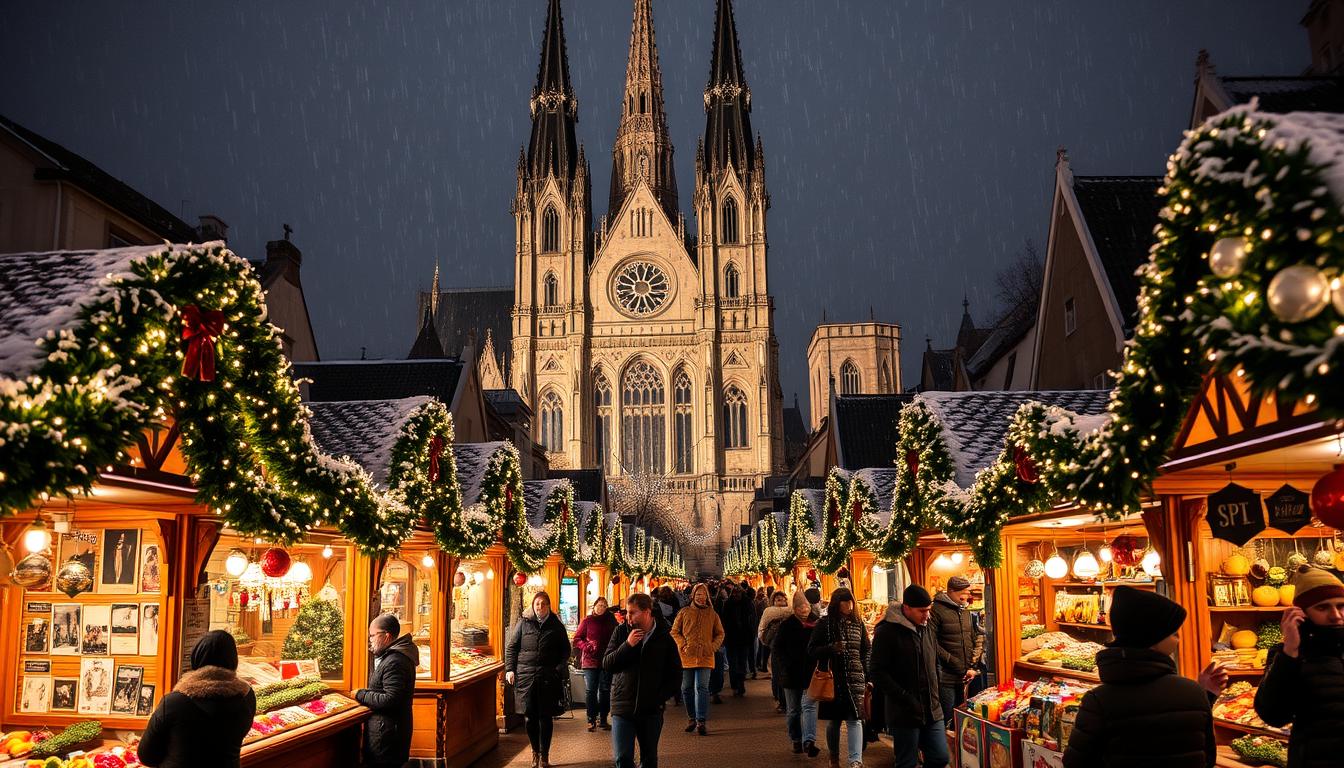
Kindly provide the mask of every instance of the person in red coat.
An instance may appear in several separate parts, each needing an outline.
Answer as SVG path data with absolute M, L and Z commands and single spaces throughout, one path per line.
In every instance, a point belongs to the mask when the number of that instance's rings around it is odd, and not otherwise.
M 610 695 L 611 677 L 602 667 L 602 659 L 617 625 L 616 617 L 608 610 L 608 601 L 603 597 L 598 597 L 593 604 L 591 613 L 582 620 L 573 638 L 573 643 L 581 652 L 581 666 L 585 681 L 588 727 L 590 733 L 600 726 L 604 730 L 609 730 L 608 717 L 610 709 Z

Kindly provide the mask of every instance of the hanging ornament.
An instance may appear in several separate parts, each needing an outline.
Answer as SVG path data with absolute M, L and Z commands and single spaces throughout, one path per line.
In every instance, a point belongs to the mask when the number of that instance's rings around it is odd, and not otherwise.
M 1025 565 L 1024 574 L 1027 578 L 1035 580 L 1043 577 L 1046 572 L 1045 564 L 1040 559 L 1032 559 Z
M 1313 487 L 1311 495 L 1311 512 L 1323 523 L 1337 530 L 1344 529 L 1344 464 L 1336 464 L 1332 471 L 1321 477 Z
M 1329 282 L 1318 268 L 1308 265 L 1294 265 L 1279 271 L 1270 282 L 1267 297 L 1270 309 L 1281 320 L 1288 323 L 1296 323 L 1311 319 L 1321 312 L 1330 300 Z
M 273 578 L 280 578 L 288 572 L 291 566 L 291 558 L 286 550 L 275 547 L 266 550 L 261 556 L 259 561 L 263 575 Z
M 1325 547 L 1323 539 L 1320 546 L 1313 556 L 1313 562 L 1318 566 L 1324 568 L 1332 568 L 1334 564 L 1334 553 Z
M 247 608 L 249 603 L 249 590 L 244 589 L 240 592 L 239 597 L 239 605 L 243 608 Z
M 1045 575 L 1052 579 L 1060 579 L 1067 575 L 1069 568 L 1068 564 L 1057 551 L 1044 564 Z
M 808 580 L 811 582 L 815 582 L 817 579 L 817 572 L 815 568 L 813 568 L 808 570 L 806 575 Z
M 13 582 L 17 585 L 27 588 L 33 588 L 50 582 L 52 567 L 50 559 L 42 554 L 31 554 L 18 561 L 14 566 Z
M 1084 580 L 1089 580 L 1095 578 L 1100 571 L 1100 566 L 1096 558 L 1088 549 L 1084 548 L 1076 557 L 1073 564 L 1072 571 L 1075 576 Z
M 1265 500 L 1268 523 L 1270 527 L 1292 534 L 1310 523 L 1311 513 L 1309 505 L 1310 495 L 1297 489 L 1291 485 L 1285 484 Z
M 1110 544 L 1103 544 L 1099 549 L 1097 555 L 1099 560 L 1104 563 L 1110 563 L 1113 559 L 1113 553 Z
M 620 574 L 615 574 L 611 577 L 610 582 L 612 585 L 616 585 L 620 583 Z
M 1029 484 L 1036 484 L 1039 480 L 1039 472 L 1034 460 L 1026 451 L 1022 446 L 1014 446 L 1014 462 L 1018 478 L 1023 482 Z
M 225 561 L 225 572 L 231 576 L 236 577 L 241 576 L 246 569 L 249 563 L 247 555 L 240 549 L 235 548 L 230 552 Z
M 920 466 L 919 455 L 918 451 L 911 449 L 905 452 L 905 460 L 906 466 L 912 478 L 917 474 Z
M 1143 549 L 1136 537 L 1128 535 L 1122 535 L 1115 538 L 1111 543 L 1112 555 L 1114 562 L 1121 567 L 1133 567 L 1139 565 L 1143 554 Z
M 519 572 L 514 574 L 513 579 L 513 584 L 520 587 L 526 585 L 529 577 L 523 573 Z
M 430 450 L 429 459 L 428 478 L 431 483 L 438 483 L 440 476 L 440 459 L 445 443 L 442 437 L 435 435 L 430 442 Z
M 466 582 L 467 578 L 465 573 L 461 570 L 455 571 L 453 585 L 458 587 L 463 586 Z
M 1209 263 L 1211 271 L 1220 278 L 1234 278 L 1242 272 L 1247 258 L 1248 238 L 1238 236 L 1217 239 L 1209 253 Z
M 1155 549 L 1148 549 L 1141 561 L 1141 566 L 1145 574 L 1151 577 L 1155 577 L 1160 575 L 1160 557 L 1158 553 Z
M 181 310 L 183 324 L 181 339 L 187 342 L 182 370 L 182 376 L 206 382 L 213 381 L 215 377 L 216 355 L 216 339 L 223 333 L 225 322 L 223 312 L 216 310 L 203 310 L 195 305 L 188 305 Z
M 62 566 L 57 574 L 55 582 L 56 589 L 72 598 L 81 593 L 90 591 L 93 586 L 93 575 L 88 567 L 81 561 L 73 558 Z

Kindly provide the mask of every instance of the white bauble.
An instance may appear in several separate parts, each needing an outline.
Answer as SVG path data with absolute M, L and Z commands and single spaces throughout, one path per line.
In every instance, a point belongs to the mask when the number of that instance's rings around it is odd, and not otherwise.
M 1060 579 L 1067 575 L 1069 568 L 1068 563 L 1060 555 L 1056 553 L 1045 562 L 1045 575 L 1052 579 Z
M 1220 238 L 1215 242 L 1209 254 L 1209 263 L 1211 271 L 1220 278 L 1231 278 L 1240 274 L 1243 270 L 1247 257 L 1248 242 L 1247 238 L 1239 236 Z
M 1330 299 L 1329 283 L 1318 268 L 1308 265 L 1294 265 L 1279 271 L 1270 282 L 1267 297 L 1270 308 L 1279 319 L 1285 322 L 1296 323 L 1311 319 L 1322 311 Z
M 1084 549 L 1074 560 L 1072 571 L 1075 576 L 1081 579 L 1091 579 L 1096 577 L 1100 570 L 1100 566 L 1095 556 L 1088 550 Z

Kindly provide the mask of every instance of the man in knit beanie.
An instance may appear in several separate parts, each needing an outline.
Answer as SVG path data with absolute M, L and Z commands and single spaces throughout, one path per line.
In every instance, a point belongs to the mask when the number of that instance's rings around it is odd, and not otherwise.
M 939 693 L 938 658 L 935 631 L 928 625 L 933 601 L 928 591 L 921 586 L 913 584 L 905 589 L 901 602 L 890 606 L 885 617 L 875 630 L 871 653 L 869 678 L 874 684 L 874 696 L 881 695 L 887 728 L 892 737 L 895 768 L 913 768 L 921 763 L 926 768 L 945 768 L 950 760 Z
M 953 728 L 954 709 L 965 700 L 967 686 L 978 673 L 977 666 L 981 659 L 984 647 L 984 635 L 976 624 L 968 607 L 971 600 L 971 582 L 963 576 L 953 576 L 948 580 L 946 589 L 934 597 L 928 626 L 935 636 L 939 666 L 939 693 L 946 727 Z
M 1208 768 L 1216 763 L 1216 750 L 1210 699 L 1201 684 L 1180 676 L 1173 656 L 1179 645 L 1178 633 L 1186 617 L 1186 609 L 1151 590 L 1120 586 L 1113 591 L 1108 613 L 1114 640 L 1095 657 L 1101 684 L 1083 697 L 1063 759 L 1065 768 L 1101 768 L 1158 765 L 1168 768 Z M 1210 690 L 1220 690 L 1226 682 L 1226 672 L 1212 664 L 1200 678 Z
M 1256 693 L 1255 710 L 1263 721 L 1274 727 L 1292 726 L 1288 749 L 1288 767 L 1293 768 L 1320 768 L 1339 765 L 1344 752 L 1344 586 L 1333 572 L 1305 566 L 1293 579 L 1296 590 L 1292 608 L 1285 611 L 1281 620 L 1283 643 L 1270 651 L 1270 665 Z

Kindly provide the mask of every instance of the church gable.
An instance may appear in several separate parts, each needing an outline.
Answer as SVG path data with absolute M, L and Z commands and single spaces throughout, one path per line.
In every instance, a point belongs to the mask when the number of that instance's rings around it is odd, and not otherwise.
M 695 298 L 698 294 L 699 276 L 685 246 L 680 225 L 670 221 L 646 182 L 641 179 L 613 219 L 609 221 L 590 275 L 590 295 L 593 301 L 595 322 L 632 322 L 687 321 L 693 317 Z M 665 332 L 686 330 L 681 328 L 664 328 Z

